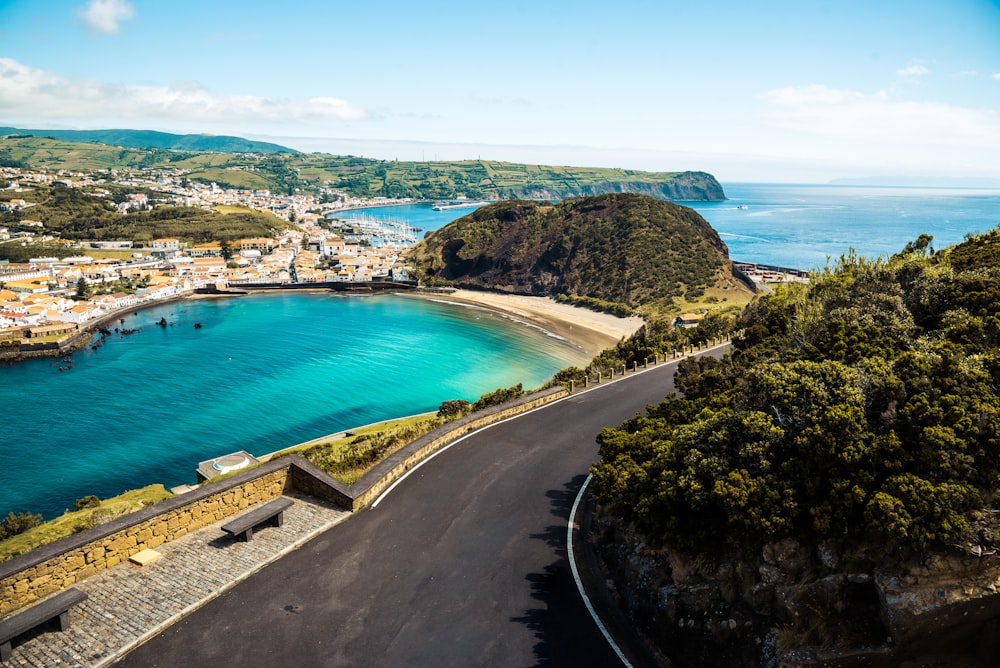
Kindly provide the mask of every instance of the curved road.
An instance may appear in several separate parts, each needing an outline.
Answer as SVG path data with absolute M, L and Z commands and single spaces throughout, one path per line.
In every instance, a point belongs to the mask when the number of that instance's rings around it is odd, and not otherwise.
M 597 454 L 595 435 L 603 427 L 617 425 L 673 391 L 674 362 L 607 384 L 473 434 L 415 470 L 374 508 L 362 511 L 249 578 L 133 651 L 115 666 L 366 666 L 621 666 L 585 609 L 566 561 L 566 524 L 575 496 Z

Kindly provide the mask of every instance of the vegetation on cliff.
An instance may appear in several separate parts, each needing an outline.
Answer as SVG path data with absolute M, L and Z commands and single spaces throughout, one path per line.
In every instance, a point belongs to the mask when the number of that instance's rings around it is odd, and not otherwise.
M 513 200 L 483 207 L 429 235 L 411 254 L 421 280 L 538 295 L 566 295 L 569 302 L 574 298 L 655 310 L 669 310 L 678 299 L 700 299 L 708 288 L 726 287 L 735 296 L 750 292 L 732 277 L 726 246 L 708 223 L 690 208 L 637 194 L 613 194 L 564 200 L 555 204 Z
M 597 497 L 611 511 L 633 521 L 648 543 L 709 555 L 726 549 L 752 553 L 765 543 L 790 536 L 813 544 L 829 537 L 853 541 L 887 541 L 921 550 L 955 540 L 967 527 L 967 514 L 995 498 L 1000 478 L 1000 234 L 996 231 L 934 253 L 928 236 L 922 236 L 893 258 L 869 260 L 849 255 L 807 285 L 790 285 L 758 300 L 745 311 L 733 352 L 721 360 L 708 357 L 685 360 L 676 376 L 679 394 L 599 436 L 601 461 L 593 467 Z

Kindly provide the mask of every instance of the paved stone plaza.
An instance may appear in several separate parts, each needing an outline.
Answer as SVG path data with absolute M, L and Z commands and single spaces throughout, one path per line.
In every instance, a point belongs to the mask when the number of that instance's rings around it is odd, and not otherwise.
M 78 583 L 76 587 L 90 595 L 87 600 L 75 606 L 70 612 L 71 626 L 65 633 L 45 627 L 16 639 L 11 659 L 3 666 L 48 668 L 58 666 L 89 667 L 104 666 L 121 657 L 132 648 L 308 540 L 348 517 L 348 511 L 311 497 L 288 494 L 295 502 L 284 514 L 283 527 L 267 526 L 255 531 L 251 542 L 239 542 L 221 531 L 221 527 L 229 518 L 158 547 L 161 557 L 144 566 L 128 563 L 119 564 Z

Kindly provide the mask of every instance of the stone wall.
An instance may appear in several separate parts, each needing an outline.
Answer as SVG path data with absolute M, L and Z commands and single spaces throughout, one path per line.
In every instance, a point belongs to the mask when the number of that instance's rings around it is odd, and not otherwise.
M 225 480 L 173 498 L 129 515 L 65 538 L 22 555 L 0 565 L 0 616 L 27 605 L 107 568 L 117 565 L 143 549 L 153 548 L 241 511 L 255 504 L 280 496 L 288 486 L 291 459 L 287 458 L 281 467 L 260 467 Z
M 350 487 L 352 498 L 352 510 L 357 510 L 368 506 L 386 489 L 421 461 L 448 444 L 473 431 L 515 415 L 528 411 L 566 396 L 570 392 L 562 387 L 554 387 L 516 400 L 457 419 L 433 430 L 387 457 Z

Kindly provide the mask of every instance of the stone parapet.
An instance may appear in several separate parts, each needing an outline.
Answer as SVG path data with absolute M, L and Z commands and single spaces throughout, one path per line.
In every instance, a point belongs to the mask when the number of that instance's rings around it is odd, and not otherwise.
M 52 593 L 68 587 L 94 574 L 128 560 L 133 555 L 145 549 L 154 548 L 264 501 L 280 496 L 288 485 L 290 460 L 279 467 L 257 468 L 226 480 L 171 499 L 62 539 L 0 564 L 0 616 L 32 603 Z

